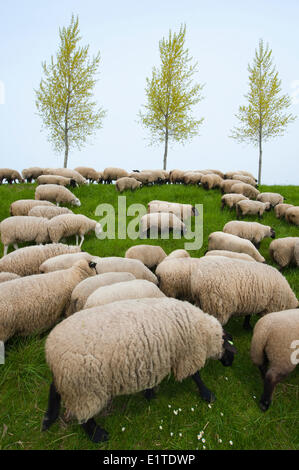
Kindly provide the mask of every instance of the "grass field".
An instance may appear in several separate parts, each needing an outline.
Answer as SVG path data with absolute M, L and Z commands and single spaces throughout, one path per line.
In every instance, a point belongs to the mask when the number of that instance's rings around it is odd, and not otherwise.
M 76 422 L 65 423 L 62 411 L 60 420 L 46 433 L 40 433 L 41 422 L 47 405 L 47 397 L 51 376 L 44 357 L 44 345 L 47 334 L 29 338 L 14 338 L 6 344 L 6 365 L 0 365 L 0 449 L 175 449 L 247 449 L 299 449 L 299 379 L 298 370 L 276 387 L 273 404 L 264 415 L 257 406 L 262 390 L 262 384 L 258 370 L 251 362 L 249 354 L 251 334 L 242 329 L 243 318 L 236 318 L 229 321 L 226 329 L 233 334 L 238 353 L 232 367 L 224 368 L 219 361 L 209 361 L 201 374 L 204 381 L 217 397 L 216 402 L 209 406 L 199 398 L 195 384 L 189 379 L 177 384 L 172 377 L 166 378 L 157 389 L 157 398 L 148 403 L 141 394 L 117 397 L 96 419 L 110 433 L 110 439 L 106 444 L 96 445 L 91 443 Z M 167 186 L 142 188 L 135 193 L 127 192 L 127 205 L 138 202 L 146 205 L 149 200 L 157 199 L 190 203 L 202 203 L 204 207 L 204 243 L 200 250 L 191 252 L 191 256 L 201 257 L 207 248 L 208 233 L 222 229 L 225 223 L 235 218 L 235 212 L 220 211 L 220 194 L 219 190 L 205 191 L 200 187 Z M 101 203 L 109 203 L 117 207 L 117 195 L 114 186 L 93 185 L 74 189 L 75 194 L 81 199 L 82 206 L 74 211 L 95 218 L 95 207 Z M 101 256 L 123 256 L 128 247 L 145 241 L 119 240 L 97 240 L 93 235 L 86 238 L 83 249 L 93 254 Z M 9 215 L 9 206 L 14 200 L 34 197 L 34 185 L 0 186 L 0 221 Z M 273 211 L 265 214 L 262 222 L 275 228 L 277 237 L 298 236 L 299 229 L 275 218 Z M 278 191 L 288 198 L 286 202 L 299 205 L 299 186 L 261 186 L 260 191 Z M 288 268 L 284 274 L 299 298 L 299 268 Z M 146 241 L 161 244 L 167 253 L 177 248 L 183 248 L 185 240 Z M 261 245 L 260 252 L 271 265 L 268 249 L 271 239 L 265 239 Z M 203 430 L 205 442 L 199 441 L 196 435 Z M 245 220 L 257 220 L 252 216 Z

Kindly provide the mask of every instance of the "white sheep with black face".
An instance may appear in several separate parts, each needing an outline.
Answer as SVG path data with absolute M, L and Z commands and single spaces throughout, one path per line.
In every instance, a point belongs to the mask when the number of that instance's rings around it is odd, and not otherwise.
M 70 191 L 66 188 L 62 186 L 54 184 L 46 184 L 37 187 L 35 193 L 35 200 L 40 201 L 44 200 L 52 202 L 56 202 L 57 205 L 62 204 L 68 204 L 79 207 L 81 204 L 80 200 Z

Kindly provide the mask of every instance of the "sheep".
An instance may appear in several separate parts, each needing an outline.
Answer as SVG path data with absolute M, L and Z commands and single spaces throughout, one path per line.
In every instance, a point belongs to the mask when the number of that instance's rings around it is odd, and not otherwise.
M 203 175 L 201 179 L 201 183 L 204 188 L 209 190 L 215 188 L 219 188 L 223 180 L 222 179 L 219 175 L 215 174 L 205 174 L 207 175 Z
M 46 175 L 56 175 L 74 179 L 78 185 L 88 184 L 87 183 L 86 179 L 79 173 L 77 171 L 66 168 L 54 168 L 56 169 L 50 168 L 45 168 L 43 174 Z
M 47 218 L 48 219 L 52 219 L 52 218 L 62 214 L 73 214 L 73 212 L 69 209 L 64 207 L 60 207 L 53 205 L 52 206 L 36 205 L 29 211 L 28 216 L 41 217 Z
M 0 184 L 2 184 L 3 180 L 6 179 L 9 184 L 11 184 L 17 180 L 18 180 L 19 183 L 24 182 L 23 178 L 22 177 L 18 171 L 12 169 L 6 168 L 1 168 L 0 171 Z
M 170 182 L 174 184 L 179 183 L 183 183 L 185 171 L 176 169 L 172 170 L 171 170 L 169 174 L 169 178 Z
M 59 416 L 60 403 L 62 399 L 68 414 L 76 418 L 93 442 L 108 440 L 108 433 L 97 425 L 93 417 L 98 414 L 113 397 L 143 391 L 148 399 L 154 396 L 153 388 L 172 372 L 177 382 L 192 376 L 203 399 L 209 402 L 215 400 L 214 394 L 206 387 L 201 378 L 199 372 L 209 358 L 219 359 L 224 366 L 231 366 L 236 350 L 230 340 L 232 339 L 223 329 L 218 321 L 187 302 L 164 299 L 143 299 L 122 301 L 78 312 L 66 319 L 52 330 L 46 341 L 46 359 L 53 376 L 53 381 L 50 387 L 48 408 L 43 421 L 42 430 L 47 430 Z
M 164 250 L 160 246 L 150 245 L 136 245 L 131 247 L 127 250 L 125 254 L 125 258 L 137 259 L 144 263 L 149 269 L 154 270 L 160 262 L 162 262 L 165 257 L 166 259 L 166 254 Z
M 27 216 L 32 208 L 36 206 L 42 206 L 40 205 L 55 207 L 54 204 L 48 201 L 38 201 L 30 199 L 25 199 L 21 200 L 18 200 L 14 202 L 10 205 L 10 215 L 13 216 Z
M 257 181 L 255 177 L 249 172 L 243 170 L 240 170 L 236 171 L 230 171 L 225 173 L 224 178 L 226 179 L 230 179 L 235 175 L 240 175 L 247 176 L 256 181 Z
M 93 230 L 98 238 L 102 232 L 102 227 L 100 223 L 81 214 L 62 214 L 55 217 L 49 222 L 48 227 L 49 236 L 51 241 L 57 244 L 62 238 L 67 237 L 74 235 L 76 236 L 76 245 L 78 245 L 78 240 L 80 235 L 80 248 L 84 242 L 85 234 Z
M 30 183 L 33 181 L 31 180 L 36 180 L 39 176 L 43 174 L 44 170 L 44 168 L 36 167 L 32 167 L 22 170 L 22 173 L 23 179 Z
M 270 244 L 269 248 L 269 252 L 271 257 L 280 267 L 281 271 L 288 266 L 293 264 L 299 266 L 299 261 L 295 255 L 295 247 L 299 242 L 299 237 L 284 237 L 286 238 L 281 238 L 274 241 Z
M 244 183 L 240 182 L 240 183 L 237 182 L 236 184 L 231 187 L 231 193 L 235 193 L 242 194 L 250 199 L 257 199 L 260 193 L 258 190 L 249 184 Z
M 143 172 L 150 172 L 155 178 L 155 182 L 159 184 L 165 183 L 169 178 L 169 173 L 164 170 L 156 169 L 152 170 L 143 170 Z
M 299 224 L 299 206 L 295 206 L 288 209 L 287 210 L 285 214 L 285 218 L 288 223 L 292 223 L 298 226 Z
M 73 179 L 58 175 L 39 175 L 36 180 L 38 185 L 51 184 L 56 184 L 56 185 L 76 187 L 77 185 L 76 181 Z
M 299 309 L 288 309 L 290 310 L 278 311 L 267 315 L 259 320 L 255 325 L 252 339 L 250 352 L 252 361 L 259 368 L 263 382 L 264 390 L 259 403 L 260 409 L 265 412 L 271 404 L 274 390 L 277 384 L 291 373 L 295 369 L 298 362 L 295 349 L 298 345 L 299 331 Z
M 79 247 L 62 244 L 48 244 L 43 246 L 33 246 L 25 247 L 11 253 L 0 259 L 0 272 L 9 272 L 14 273 L 20 276 L 28 276 L 36 274 L 39 274 L 39 269 L 41 264 L 48 259 L 63 254 L 72 253 L 76 253 L 81 251 Z
M 205 172 L 210 172 L 210 174 L 215 174 L 219 176 L 220 176 L 221 179 L 225 178 L 224 177 L 224 173 L 222 171 L 213 169 L 208 169 L 210 170 L 204 170 Z M 205 173 L 207 174 L 209 173 Z
M 266 193 L 261 193 L 257 196 L 257 200 L 261 202 L 270 202 L 271 206 L 271 207 L 275 207 L 276 205 L 284 202 L 284 198 L 281 194 L 277 193 L 269 192 L 264 192 Z
M 177 217 L 184 221 L 192 216 L 197 216 L 198 214 L 196 207 L 189 204 L 176 203 L 165 201 L 153 200 L 148 203 L 148 213 L 166 212 L 173 213 Z
M 257 185 L 256 180 L 248 176 L 247 176 L 240 174 L 235 174 L 230 178 L 252 185 L 254 187 L 258 186 Z
M 101 183 L 103 179 L 103 175 L 102 172 L 96 171 L 95 169 L 88 167 L 78 167 L 73 170 L 81 174 L 85 179 L 90 181 L 91 183 L 98 182 L 96 183 Z
M 78 261 L 82 259 L 88 261 L 92 261 L 94 257 L 90 254 L 85 252 L 78 252 L 76 253 L 69 253 L 58 255 L 46 260 L 40 265 L 39 269 L 39 273 L 47 273 L 67 269 L 71 267 Z
M 70 269 L 41 275 L 36 275 L 14 280 L 0 284 L 0 341 L 6 342 L 10 338 L 16 334 L 24 336 L 42 332 L 53 326 L 63 313 L 69 302 L 72 291 L 78 283 L 89 276 L 95 275 L 95 263 L 81 260 Z
M 140 172 L 133 172 L 128 175 L 129 178 L 133 178 L 135 179 L 144 185 L 154 184 L 157 180 L 157 178 L 155 174 L 149 171 L 146 172 L 144 171 Z
M 208 251 L 217 250 L 224 250 L 247 254 L 254 258 L 257 262 L 264 263 L 265 261 L 264 257 L 262 257 L 251 241 L 247 240 L 231 234 L 225 233 L 218 231 L 210 234 L 208 240 Z
M 281 218 L 285 217 L 285 214 L 287 210 L 291 207 L 295 207 L 291 204 L 279 203 L 274 208 L 274 212 L 276 217 L 281 219 Z
M 295 245 L 294 250 L 294 258 L 297 265 L 298 267 L 299 265 L 299 243 L 298 241 Z
M 194 303 L 204 311 L 216 317 L 222 325 L 226 324 L 232 315 L 245 316 L 244 329 L 250 329 L 250 314 L 266 314 L 278 310 L 296 308 L 299 304 L 297 299 L 284 276 L 276 269 L 265 264 L 250 262 L 238 259 L 232 259 L 222 256 L 206 256 L 198 258 L 175 259 L 161 262 L 156 271 L 159 282 L 159 287 L 165 295 Z
M 230 211 L 235 207 L 237 203 L 243 200 L 249 200 L 247 197 L 241 194 L 233 194 L 230 193 L 223 195 L 221 199 L 221 210 L 223 210 L 225 206 L 228 206 L 230 210 Z
M 140 238 L 145 238 L 149 236 L 155 238 L 159 232 L 162 236 L 169 233 L 170 230 L 176 233 L 185 234 L 187 230 L 186 226 L 175 214 L 167 212 L 161 212 L 159 213 L 153 213 L 147 214 L 141 217 L 140 222 Z
M 242 200 L 237 203 L 236 204 L 236 212 L 238 220 L 241 216 L 250 215 L 258 215 L 259 219 L 261 219 L 262 218 L 265 211 L 269 211 L 271 210 L 271 206 L 269 202 L 264 203 L 259 201 L 246 200 Z
M 0 283 L 16 279 L 21 277 L 14 273 L 4 272 L 0 272 Z
M 223 226 L 223 232 L 234 235 L 249 240 L 259 249 L 261 241 L 265 238 L 275 238 L 275 231 L 272 227 L 263 225 L 259 223 L 255 222 L 231 221 Z
M 136 279 L 144 279 L 152 282 L 157 285 L 158 283 L 157 277 L 139 260 L 119 257 L 106 257 L 102 258 L 98 257 L 94 257 L 95 261 L 97 264 L 96 271 L 97 269 L 97 274 L 101 274 L 109 272 L 128 272 L 134 275 Z
M 109 167 L 107 168 L 105 168 L 103 172 L 103 181 L 108 184 L 122 177 L 128 177 L 129 175 L 127 171 L 123 169 L 119 168 Z
M 211 250 L 213 251 L 209 251 L 204 255 L 207 256 L 224 256 L 233 259 L 239 259 L 251 262 L 256 262 L 256 260 L 252 257 L 249 255 L 244 253 L 240 253 L 224 250 Z
M 15 216 L 4 219 L 0 224 L 1 240 L 4 246 L 4 256 L 7 256 L 9 245 L 13 245 L 15 249 L 18 249 L 18 242 L 36 242 L 36 244 L 41 244 L 49 242 L 48 223 L 49 223 L 48 219 L 39 217 L 21 216 Z
M 190 254 L 184 249 L 178 249 L 173 251 L 164 259 L 166 260 L 176 258 L 189 258 L 190 256 Z
M 67 317 L 78 311 L 82 310 L 88 298 L 97 288 L 117 283 L 131 281 L 136 279 L 132 273 L 126 272 L 108 272 L 103 274 L 97 274 L 96 276 L 88 278 L 79 283 L 75 288 L 72 293 L 70 302 L 68 307 L 65 313 L 66 318 Z
M 58 207 L 60 203 L 65 204 L 70 204 L 74 206 L 81 206 L 81 203 L 79 199 L 75 197 L 73 193 L 66 188 L 65 187 L 53 184 L 45 184 L 47 185 L 37 186 L 35 193 L 35 200 L 45 200 L 57 202 Z
M 231 188 L 238 182 L 234 179 L 226 179 L 228 180 L 223 180 L 220 185 L 221 192 L 224 193 L 232 193 Z
M 124 300 L 146 298 L 162 298 L 166 295 L 162 293 L 156 285 L 149 281 L 145 280 L 136 279 L 125 282 L 121 282 L 106 286 L 100 287 L 97 289 L 88 297 L 83 309 L 87 309 L 114 302 Z
M 203 173 L 191 171 L 187 171 L 189 172 L 185 172 L 183 178 L 183 183 L 188 185 L 189 184 L 200 184 L 202 177 L 204 176 Z
M 142 183 L 134 178 L 132 177 L 124 177 L 117 179 L 115 185 L 116 191 L 122 192 L 125 190 L 130 189 L 133 191 L 142 186 Z

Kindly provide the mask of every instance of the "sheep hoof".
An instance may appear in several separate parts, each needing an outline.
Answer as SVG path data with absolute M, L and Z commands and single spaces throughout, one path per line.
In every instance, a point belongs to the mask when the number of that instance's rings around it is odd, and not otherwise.
M 93 418 L 92 418 L 87 421 L 87 422 L 82 424 L 82 427 L 88 436 L 91 441 L 95 443 L 104 442 L 108 440 L 109 439 L 109 435 L 106 430 L 103 429 L 99 426 L 98 426 Z
M 207 391 L 203 393 L 202 392 L 201 396 L 203 400 L 209 403 L 212 403 L 216 401 L 216 397 L 213 392 L 209 391 Z
M 46 414 L 43 421 L 42 426 L 42 432 L 47 431 L 55 421 L 56 421 L 57 417 L 50 417 Z
M 261 410 L 261 411 L 266 412 L 268 409 L 270 405 L 270 402 L 266 401 L 260 401 L 259 405 Z

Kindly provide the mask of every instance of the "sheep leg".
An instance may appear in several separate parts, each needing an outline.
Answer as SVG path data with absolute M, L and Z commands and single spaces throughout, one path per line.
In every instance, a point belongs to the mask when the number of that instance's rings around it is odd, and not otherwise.
M 8 252 L 8 249 L 9 245 L 5 245 L 4 248 L 4 256 L 6 256 Z
M 243 328 L 248 331 L 252 330 L 252 327 L 250 323 L 251 316 L 250 315 L 246 315 L 243 323 Z
M 18 244 L 16 243 L 14 243 L 13 246 L 16 251 L 18 248 Z
M 196 372 L 192 377 L 195 382 L 197 386 L 202 399 L 210 403 L 211 402 L 215 401 L 216 399 L 215 395 L 206 387 L 201 378 L 199 372 Z
M 262 365 L 258 367 L 260 368 L 259 369 L 261 374 L 262 380 L 264 380 L 267 372 L 269 362 L 267 357 L 264 353 L 264 361 Z
M 42 431 L 45 431 L 49 429 L 52 424 L 56 421 L 59 415 L 60 408 L 61 398 L 60 394 L 57 391 L 55 386 L 53 382 L 52 381 L 49 392 L 48 404 L 48 408 L 46 413 L 45 414 L 44 419 L 42 425 Z
M 109 436 L 107 432 L 99 426 L 98 426 L 93 418 L 91 418 L 86 422 L 81 425 L 84 430 L 87 434 L 91 441 L 95 443 L 103 442 L 108 440 Z
M 82 245 L 84 241 L 84 235 L 81 235 L 80 237 L 81 239 L 79 247 L 81 248 Z
M 257 242 L 255 243 L 254 244 L 257 249 L 261 248 L 260 247 L 261 242 Z
M 260 400 L 260 408 L 263 412 L 267 411 L 272 401 L 273 392 L 276 386 L 286 375 L 287 374 L 276 373 L 270 370 L 269 369 L 265 376 L 264 381 L 264 390 Z
M 152 388 L 144 390 L 144 397 L 148 400 L 150 400 L 156 398 L 156 394 L 155 393 L 154 388 Z

